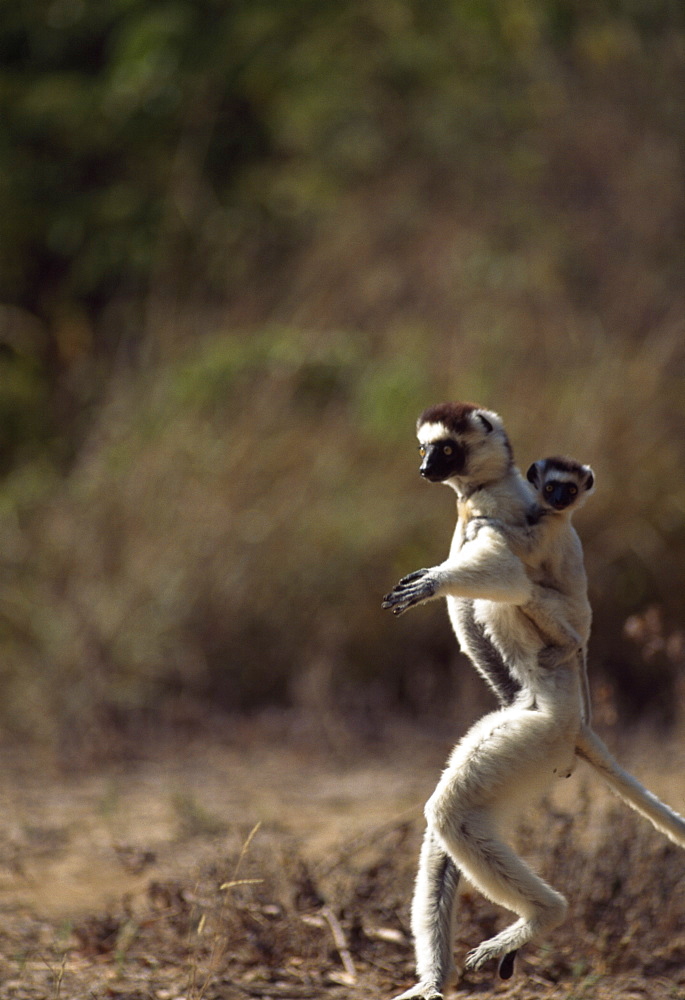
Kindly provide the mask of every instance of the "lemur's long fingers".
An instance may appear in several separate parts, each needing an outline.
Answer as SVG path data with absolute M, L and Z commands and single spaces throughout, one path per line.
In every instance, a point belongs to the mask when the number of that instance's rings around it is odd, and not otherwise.
M 397 586 L 408 584 L 407 583 L 414 581 L 423 576 L 428 572 L 428 569 L 422 568 L 407 575 L 401 578 Z
M 401 579 L 391 591 L 383 597 L 384 607 L 388 601 L 394 604 L 398 600 L 412 593 L 418 582 L 428 571 L 427 569 L 422 569 L 409 574 Z
M 382 603 L 381 607 L 384 609 L 392 609 L 394 615 L 400 614 L 415 603 L 415 601 L 410 601 L 403 597 L 404 598 L 397 598 L 394 600 L 389 600 L 385 599 Z
M 383 599 L 386 601 L 390 601 L 400 599 L 412 594 L 420 589 L 420 584 L 415 583 L 403 584 L 399 583 L 394 587 L 392 591 L 385 595 Z
M 419 592 L 419 588 L 414 587 L 400 588 L 399 586 L 383 597 L 383 607 L 389 607 L 395 604 L 409 600 L 417 596 Z
M 398 614 L 417 603 L 422 599 L 419 593 L 408 591 L 410 592 L 394 592 L 386 596 L 383 600 L 381 607 L 385 609 L 392 608 L 394 613 Z

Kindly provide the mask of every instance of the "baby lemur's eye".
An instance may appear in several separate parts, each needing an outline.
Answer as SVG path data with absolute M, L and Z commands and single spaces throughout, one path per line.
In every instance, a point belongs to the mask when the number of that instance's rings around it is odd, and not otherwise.
M 419 446 L 419 454 L 421 458 L 425 457 L 426 453 L 426 448 L 423 446 Z
M 544 492 L 550 495 L 553 491 L 553 484 L 549 483 L 547 483 L 544 488 Z
M 449 445 L 444 445 L 443 448 L 443 454 L 447 455 L 448 456 L 452 454 L 453 450 L 451 446 Z
M 578 490 L 577 486 L 573 485 L 569 485 L 569 492 L 571 496 L 575 496 L 577 494 Z

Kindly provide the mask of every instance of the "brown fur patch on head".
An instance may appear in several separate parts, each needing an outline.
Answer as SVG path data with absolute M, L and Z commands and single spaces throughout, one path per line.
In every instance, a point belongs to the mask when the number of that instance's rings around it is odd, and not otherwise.
M 448 430 L 457 435 L 465 433 L 470 429 L 469 417 L 475 410 L 480 409 L 476 404 L 466 403 L 452 403 L 447 402 L 430 406 L 418 417 L 417 428 L 425 424 L 442 424 Z

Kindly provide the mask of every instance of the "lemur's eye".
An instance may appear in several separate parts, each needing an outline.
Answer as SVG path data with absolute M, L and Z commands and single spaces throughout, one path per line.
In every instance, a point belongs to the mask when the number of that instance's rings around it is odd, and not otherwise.
M 547 483 L 544 488 L 544 492 L 550 495 L 553 491 L 553 484 L 549 483 Z
M 426 448 L 423 446 L 419 446 L 419 453 L 421 458 L 425 457 L 426 453 Z
M 451 446 L 447 444 L 443 446 L 443 454 L 444 454 L 448 456 L 452 454 L 453 450 Z
M 569 492 L 571 496 L 575 496 L 578 492 L 578 488 L 574 485 L 570 485 L 569 488 Z

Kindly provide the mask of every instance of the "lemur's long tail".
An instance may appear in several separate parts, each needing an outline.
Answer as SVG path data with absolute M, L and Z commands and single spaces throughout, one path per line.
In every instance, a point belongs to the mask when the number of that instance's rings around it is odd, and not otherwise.
M 577 738 L 576 753 L 596 770 L 616 793 L 630 806 L 652 822 L 655 827 L 678 845 L 685 848 L 685 818 L 663 803 L 637 780 L 619 766 L 605 745 L 587 725 L 583 724 Z

